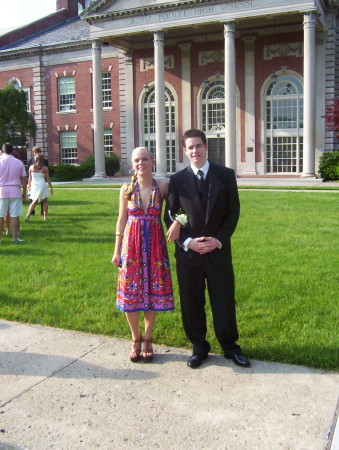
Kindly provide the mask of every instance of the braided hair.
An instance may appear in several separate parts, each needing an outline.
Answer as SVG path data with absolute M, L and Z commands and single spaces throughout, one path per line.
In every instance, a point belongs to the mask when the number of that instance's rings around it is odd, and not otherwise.
M 127 200 L 130 200 L 135 188 L 135 184 L 137 180 L 137 175 L 138 174 L 134 173 L 131 178 L 131 182 L 130 182 L 125 185 L 125 189 L 124 196 Z

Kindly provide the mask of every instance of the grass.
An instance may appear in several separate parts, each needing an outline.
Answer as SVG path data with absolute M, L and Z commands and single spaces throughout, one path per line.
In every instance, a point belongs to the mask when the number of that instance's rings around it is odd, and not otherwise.
M 301 190 L 306 191 L 335 191 L 339 190 L 339 183 L 336 185 L 334 182 L 332 186 L 270 186 L 257 186 L 253 185 L 249 186 L 241 186 L 241 184 L 238 185 L 239 189 L 242 190 L 289 190 L 297 191 Z M 71 184 L 63 184 L 59 186 L 57 182 L 53 182 L 53 188 L 58 189 L 107 189 L 120 188 L 122 184 L 111 184 L 99 185 Z
M 337 254 L 338 230 L 336 216 L 337 193 L 242 191 L 240 195 L 242 208 L 240 221 L 233 238 L 233 251 L 236 280 L 237 313 L 241 347 L 248 358 L 304 365 L 329 370 L 338 369 L 338 339 Z M 58 189 L 50 200 L 50 220 L 44 223 L 39 213 L 28 222 L 21 222 L 23 244 L 13 244 L 9 238 L 4 237 L 1 249 L 0 317 L 5 319 L 128 338 L 130 334 L 124 315 L 115 308 L 116 269 L 110 262 L 113 253 L 114 233 L 118 209 L 118 191 L 112 189 L 94 190 L 78 190 Z M 190 348 L 181 326 L 180 309 L 173 254 L 173 243 L 169 245 L 177 310 L 158 315 L 154 333 L 155 342 L 173 346 Z M 220 348 L 214 336 L 211 315 L 208 307 L 209 338 L 213 352 L 220 353 Z

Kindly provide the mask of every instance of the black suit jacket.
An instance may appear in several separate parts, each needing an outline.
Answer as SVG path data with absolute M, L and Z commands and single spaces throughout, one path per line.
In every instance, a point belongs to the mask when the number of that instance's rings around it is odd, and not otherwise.
M 216 264 L 223 264 L 232 262 L 231 245 L 231 237 L 237 225 L 240 213 L 240 204 L 235 174 L 233 170 L 210 162 L 208 176 L 205 182 L 207 191 L 207 207 L 205 211 L 197 189 L 195 176 L 190 166 L 171 176 L 170 180 L 165 213 L 165 223 L 169 228 L 176 213 L 181 209 L 188 215 L 189 221 L 188 225 L 181 229 L 179 238 L 176 242 L 175 257 L 189 265 L 194 266 L 202 264 L 205 258 L 212 258 Z M 182 247 L 183 242 L 189 237 L 194 238 L 203 236 L 213 237 L 221 241 L 222 247 L 204 255 L 199 254 L 191 250 L 185 251 Z

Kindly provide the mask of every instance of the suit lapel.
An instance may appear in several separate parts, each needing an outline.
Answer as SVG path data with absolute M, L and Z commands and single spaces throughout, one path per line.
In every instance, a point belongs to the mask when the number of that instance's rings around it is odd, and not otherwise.
M 210 218 L 215 205 L 215 204 L 221 183 L 220 177 L 216 176 L 213 163 L 210 163 L 209 172 L 209 181 L 207 205 L 206 222 L 205 221 L 206 225 Z

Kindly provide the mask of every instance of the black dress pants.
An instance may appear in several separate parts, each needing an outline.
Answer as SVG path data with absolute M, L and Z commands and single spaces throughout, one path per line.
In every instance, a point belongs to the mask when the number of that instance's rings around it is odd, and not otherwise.
M 180 295 L 182 318 L 184 329 L 187 336 L 193 345 L 193 353 L 202 356 L 206 356 L 210 349 L 210 345 L 206 338 L 207 330 L 205 306 L 206 301 L 205 299 L 206 283 L 209 295 L 215 334 L 223 350 L 224 354 L 228 356 L 241 353 L 241 349 L 236 343 L 238 337 L 238 333 L 236 321 L 234 275 L 232 263 L 226 263 L 222 265 L 215 264 L 210 255 L 204 255 L 203 264 L 197 267 L 190 267 L 182 261 L 177 260 L 176 264 Z

